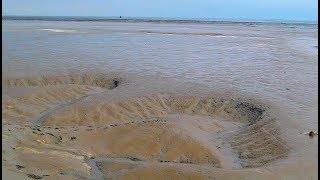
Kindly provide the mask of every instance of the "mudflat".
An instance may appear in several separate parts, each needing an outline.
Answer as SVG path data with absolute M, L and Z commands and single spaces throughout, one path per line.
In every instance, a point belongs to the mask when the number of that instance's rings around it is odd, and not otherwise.
M 312 25 L 240 24 L 193 24 L 165 23 L 161 24 L 134 22 L 68 22 L 8 21 L 3 21 L 3 38 L 2 119 L 2 170 L 4 179 L 274 179 L 318 179 L 318 136 L 307 136 L 310 131 L 317 131 L 318 120 L 317 79 L 317 49 L 314 44 L 317 33 Z

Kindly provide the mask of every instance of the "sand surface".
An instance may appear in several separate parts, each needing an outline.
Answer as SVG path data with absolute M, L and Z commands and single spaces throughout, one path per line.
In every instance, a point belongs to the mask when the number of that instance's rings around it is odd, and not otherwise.
M 306 164 L 302 169 L 286 163 L 290 160 L 294 148 L 284 134 L 277 114 L 270 105 L 255 99 L 242 96 L 234 96 L 219 94 L 200 95 L 175 92 L 152 92 L 148 93 L 142 92 L 125 93 L 130 87 L 130 82 L 126 82 L 125 78 L 113 75 L 88 73 L 63 76 L 50 76 L 3 79 L 2 124 L 2 156 L 3 170 L 5 179 L 160 179 L 237 179 L 241 178 L 256 179 L 276 179 L 291 178 L 298 179 L 308 177 L 313 179 L 318 176 L 313 173 L 316 167 Z M 301 138 L 309 138 L 302 134 Z

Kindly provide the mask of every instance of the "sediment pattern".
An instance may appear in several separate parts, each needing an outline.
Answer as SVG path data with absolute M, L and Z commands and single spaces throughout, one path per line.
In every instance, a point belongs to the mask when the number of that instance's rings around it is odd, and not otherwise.
M 21 88 L 30 92 L 18 97 L 7 93 L 6 98 L 2 101 L 3 129 L 3 140 L 7 142 L 3 152 L 16 151 L 12 161 L 5 160 L 14 171 L 26 174 L 30 177 L 42 178 L 49 174 L 53 177 L 76 177 L 80 179 L 120 177 L 127 179 L 143 176 L 161 179 L 170 177 L 174 179 L 187 178 L 197 178 L 208 179 L 201 173 L 190 174 L 185 170 L 183 164 L 198 167 L 235 169 L 261 167 L 287 156 L 290 149 L 282 138 L 281 132 L 277 125 L 278 119 L 267 106 L 252 100 L 237 98 L 187 96 L 182 96 L 170 94 L 159 94 L 139 97 L 123 98 L 115 98 L 111 101 L 105 101 L 103 97 L 91 102 L 91 95 L 104 96 L 103 92 L 116 88 L 122 83 L 123 79 L 100 74 L 63 76 L 17 79 L 6 79 L 2 81 L 6 88 Z M 36 173 L 37 168 L 48 169 L 42 173 Z M 150 170 L 142 169 L 153 165 Z M 168 168 L 162 165 L 169 164 Z
M 48 119 L 44 121 L 44 125 L 61 125 L 65 126 L 72 125 L 102 125 L 106 123 L 128 121 L 132 119 L 143 119 L 153 117 L 162 117 L 171 114 L 205 115 L 208 116 L 218 116 L 227 121 L 234 121 L 252 124 L 259 120 L 259 119 L 265 110 L 250 103 L 244 103 L 239 100 L 229 100 L 211 97 L 182 97 L 166 95 L 157 95 L 155 96 L 140 97 L 114 102 L 80 102 L 69 107 L 60 110 L 51 115 Z
M 262 166 L 267 164 L 275 160 L 286 157 L 290 149 L 282 138 L 280 138 L 281 134 L 280 130 L 276 124 L 276 119 L 272 118 L 264 119 L 250 126 L 245 127 L 238 132 L 237 134 L 230 138 L 230 143 L 232 148 L 238 151 L 239 158 L 241 159 L 241 165 L 243 168 L 256 167 Z

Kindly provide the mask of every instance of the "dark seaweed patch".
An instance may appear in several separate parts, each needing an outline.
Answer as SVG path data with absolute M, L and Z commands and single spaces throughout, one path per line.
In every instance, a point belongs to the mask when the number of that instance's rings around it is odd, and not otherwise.
M 42 176 L 40 176 L 33 174 L 28 174 L 26 175 L 30 178 L 37 179 L 42 179 Z
M 16 168 L 19 170 L 23 168 L 25 168 L 25 167 L 20 165 L 16 165 Z
M 252 123 L 253 124 L 258 121 L 261 116 L 265 110 L 262 109 L 254 105 L 247 102 L 238 102 L 235 107 L 240 113 L 245 114 L 248 116 L 248 120 L 251 126 Z

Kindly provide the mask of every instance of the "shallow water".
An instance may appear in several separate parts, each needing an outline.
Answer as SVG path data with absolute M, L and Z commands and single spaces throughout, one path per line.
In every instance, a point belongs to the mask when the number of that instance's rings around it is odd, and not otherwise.
M 285 166 L 297 168 L 302 164 L 306 167 L 314 166 L 311 177 L 316 177 L 318 162 L 318 138 L 311 139 L 301 134 L 312 130 L 317 132 L 318 122 L 318 88 L 317 84 L 318 72 L 318 25 L 302 24 L 270 24 L 266 23 L 258 24 L 224 23 L 218 24 L 181 23 L 115 22 L 86 22 L 18 21 L 2 20 L 2 39 L 2 69 L 4 77 L 14 77 L 37 76 L 45 74 L 62 74 L 74 71 L 115 73 L 126 77 L 128 89 L 118 93 L 120 97 L 125 93 L 140 94 L 158 92 L 178 92 L 182 89 L 203 93 L 229 91 L 261 99 L 275 106 L 282 114 L 280 121 L 280 126 L 292 148 L 290 157 L 282 162 Z M 276 170 L 271 166 L 268 171 Z

